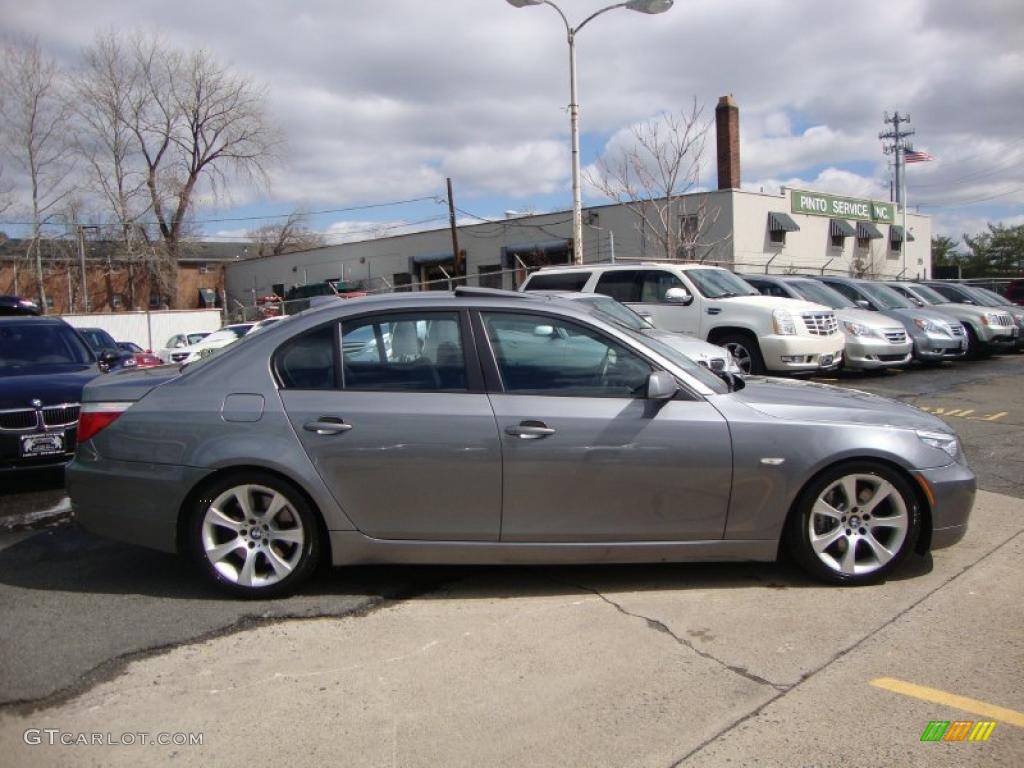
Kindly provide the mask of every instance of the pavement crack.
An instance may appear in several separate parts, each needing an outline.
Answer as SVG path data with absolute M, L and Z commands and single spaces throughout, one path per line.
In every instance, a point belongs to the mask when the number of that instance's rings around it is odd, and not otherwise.
M 697 647 L 691 642 L 675 633 L 670 627 L 660 620 L 631 611 L 595 588 L 580 584 L 555 579 L 545 574 L 545 578 L 558 583 L 591 593 L 613 607 L 623 615 L 644 621 L 649 629 L 669 635 L 677 643 L 701 657 L 714 663 L 727 670 L 756 684 L 769 687 L 779 692 L 786 692 L 792 686 L 775 683 L 751 672 L 744 667 L 731 664 Z
M 776 694 L 749 712 L 706 739 L 670 765 L 668 768 L 679 768 L 691 757 L 746 722 L 756 717 L 773 703 L 801 687 L 805 683 L 901 619 L 941 590 L 960 578 L 1023 535 L 1024 528 L 1011 534 L 1008 538 L 973 562 L 965 566 L 915 601 L 845 648 L 838 651 L 820 665 L 801 676 L 799 681 L 787 687 L 779 689 Z

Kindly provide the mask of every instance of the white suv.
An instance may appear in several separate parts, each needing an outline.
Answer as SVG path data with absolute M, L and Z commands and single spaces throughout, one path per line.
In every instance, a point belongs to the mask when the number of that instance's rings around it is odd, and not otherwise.
M 729 349 L 742 369 L 748 373 L 783 372 L 809 373 L 837 367 L 841 363 L 844 339 L 832 309 L 811 302 L 761 295 L 756 289 L 727 269 L 697 264 L 642 263 L 630 265 L 591 265 L 544 268 L 528 277 L 521 290 L 581 291 L 608 295 L 650 317 L 656 327 L 693 335 Z

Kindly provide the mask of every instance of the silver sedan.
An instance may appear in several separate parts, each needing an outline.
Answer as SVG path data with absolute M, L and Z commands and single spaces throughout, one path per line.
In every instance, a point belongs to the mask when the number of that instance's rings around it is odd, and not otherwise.
M 68 489 L 80 524 L 100 535 L 193 557 L 206 577 L 239 596 L 288 594 L 310 575 L 318 563 L 540 563 L 774 560 L 784 548 L 814 577 L 834 584 L 859 584 L 884 579 L 909 553 L 953 545 L 964 536 L 976 486 L 955 434 L 940 420 L 909 406 L 866 394 L 804 382 L 714 375 L 664 343 L 564 303 L 517 293 L 466 288 L 450 293 L 398 294 L 333 303 L 303 313 L 188 366 L 112 374 L 89 383 L 84 393 L 76 456 L 67 472 Z

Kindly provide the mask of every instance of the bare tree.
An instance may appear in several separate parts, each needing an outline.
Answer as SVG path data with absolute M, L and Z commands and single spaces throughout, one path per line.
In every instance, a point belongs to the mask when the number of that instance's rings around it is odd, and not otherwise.
M 31 234 L 26 257 L 29 262 L 34 261 L 41 303 L 46 307 L 46 296 L 40 244 L 43 226 L 47 224 L 70 191 L 69 180 L 73 165 L 68 135 L 70 108 L 62 91 L 59 68 L 53 60 L 43 55 L 37 40 L 6 42 L 0 59 L 0 133 L 3 137 L 2 149 L 25 178 L 30 189 Z
M 258 183 L 264 182 L 267 165 L 271 162 L 279 139 L 265 114 L 265 91 L 250 80 L 217 63 L 208 53 L 197 51 L 185 53 L 173 49 L 155 38 L 138 36 L 131 41 L 132 86 L 125 120 L 138 145 L 152 214 L 156 221 L 154 238 L 162 247 L 152 249 L 163 258 L 157 277 L 159 290 L 173 302 L 176 298 L 177 260 L 182 253 L 197 188 L 204 184 L 216 195 L 231 177 Z
M 249 232 L 249 236 L 256 247 L 258 257 L 272 256 L 315 248 L 324 245 L 324 238 L 321 234 L 311 231 L 306 224 L 306 215 L 300 211 L 288 215 L 284 222 L 262 226 Z
M 127 263 L 129 306 L 135 306 L 135 267 L 143 255 L 139 240 L 139 221 L 152 209 L 138 143 L 128 121 L 132 95 L 137 86 L 137 73 L 123 41 L 112 32 L 98 34 L 92 45 L 83 51 L 81 68 L 71 77 L 74 110 L 78 127 L 75 144 L 76 151 L 85 161 L 90 190 L 101 202 L 107 212 L 108 225 L 103 228 L 105 238 L 120 245 L 120 260 Z M 113 293 L 108 274 L 108 294 Z
M 693 196 L 689 194 L 699 183 L 709 125 L 695 99 L 687 112 L 665 113 L 631 128 L 628 144 L 613 151 L 597 160 L 595 173 L 587 173 L 586 180 L 604 195 L 633 212 L 644 237 L 654 241 L 660 258 L 703 261 L 719 243 L 709 241 L 707 235 L 719 216 L 720 209 L 709 204 L 708 195 Z

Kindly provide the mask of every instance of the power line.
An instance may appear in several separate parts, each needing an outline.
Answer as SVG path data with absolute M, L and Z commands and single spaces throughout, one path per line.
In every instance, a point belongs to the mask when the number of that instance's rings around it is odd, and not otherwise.
M 971 205 L 996 199 L 1008 196 L 1024 191 L 1024 186 L 1019 188 L 1000 193 L 971 200 L 958 201 L 947 203 L 923 203 L 918 207 L 927 208 L 952 208 Z
M 301 212 L 301 216 L 313 216 L 389 207 L 426 201 L 432 201 L 438 204 L 446 203 L 446 198 L 435 195 L 410 199 L 324 210 L 305 212 Z M 192 220 L 187 224 L 199 224 L 250 221 L 259 221 L 269 219 L 287 218 L 296 215 L 297 211 L 285 214 L 270 214 L 261 216 L 239 217 L 229 217 Z M 4 220 L 0 220 L 0 225 L 33 226 L 34 222 L 24 222 Z M 143 225 L 159 225 L 158 221 L 153 220 L 149 221 L 138 221 L 133 223 Z M 59 224 L 55 222 L 45 222 L 42 226 L 68 226 L 65 224 Z M 88 226 L 102 226 L 102 223 L 96 223 Z

